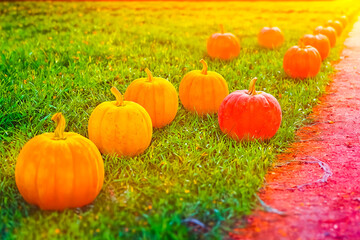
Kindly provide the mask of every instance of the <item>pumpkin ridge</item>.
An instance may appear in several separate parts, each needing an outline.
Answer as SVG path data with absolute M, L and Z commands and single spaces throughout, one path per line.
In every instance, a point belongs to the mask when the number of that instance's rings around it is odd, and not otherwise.
M 47 171 L 41 171 L 39 170 L 44 169 L 43 165 L 47 166 L 46 165 L 52 162 L 56 162 L 56 160 L 54 154 L 53 155 L 54 150 L 53 145 L 58 144 L 55 141 L 52 145 L 49 141 L 46 145 L 46 151 L 44 152 L 48 153 L 46 158 L 42 157 L 39 162 L 37 174 L 36 178 L 36 187 L 38 196 L 38 200 L 37 205 L 39 205 L 41 209 L 48 209 L 48 204 L 44 203 L 44 191 L 48 191 L 49 186 L 52 182 L 52 181 L 56 182 L 55 181 L 54 177 L 49 176 L 49 172 Z M 39 184 L 40 182 L 42 183 L 43 181 L 39 181 L 43 179 L 38 180 L 40 177 L 44 178 L 47 180 L 46 184 Z M 54 194 L 54 188 L 53 188 L 51 193 L 50 195 Z M 41 192 L 38 190 L 40 189 L 44 190 Z M 53 205 L 53 202 L 49 203 Z M 53 168 L 51 169 L 54 169 L 54 165 Z
M 94 183 L 95 179 L 96 180 L 94 172 L 94 168 L 93 168 L 91 163 L 93 160 L 92 156 L 89 151 L 85 151 L 85 153 L 86 155 L 77 159 L 84 159 L 84 160 L 86 163 L 86 170 L 88 171 L 86 174 L 87 178 L 86 180 L 87 184 L 91 186 L 91 189 L 88 185 L 86 188 L 86 194 L 83 194 L 88 197 L 84 199 L 82 203 L 82 205 L 85 205 L 91 202 L 91 199 L 93 199 L 95 195 L 94 194 L 92 191 Z M 77 142 L 82 146 L 82 149 L 89 149 L 88 143 L 87 145 L 86 142 L 81 139 L 82 140 Z M 80 178 L 80 180 L 85 180 L 82 178 Z
M 153 130 L 152 125 L 148 124 L 147 123 L 147 128 L 150 129 L 150 132 L 145 133 L 148 134 L 149 136 L 153 136 L 152 135 Z M 146 113 L 146 109 L 145 112 L 141 110 L 139 110 L 140 113 L 144 119 L 146 119 L 150 116 L 148 116 L 144 113 Z M 150 140 L 147 145 L 149 146 L 151 142 L 151 137 L 150 138 Z M 150 122 L 151 122 L 151 118 L 150 117 Z
M 64 180 L 65 181 L 64 177 L 63 172 L 60 172 L 60 176 L 58 177 L 57 176 L 58 171 L 59 167 L 59 163 L 63 162 L 65 161 L 64 157 L 66 156 L 70 155 L 69 160 L 72 164 L 72 168 L 74 164 L 74 159 L 70 146 L 72 145 L 73 139 L 77 137 L 76 135 L 75 135 L 70 138 L 67 139 L 67 141 L 62 143 L 61 146 L 62 149 L 60 150 L 63 154 L 63 157 L 57 159 L 56 161 L 56 165 L 58 165 L 54 168 L 55 176 L 55 187 L 56 191 L 55 195 L 57 200 L 58 200 L 57 205 L 65 205 L 61 208 L 66 208 L 73 207 L 70 202 L 71 202 L 70 197 L 74 191 L 73 187 L 74 185 L 71 185 L 70 189 L 68 185 L 65 187 L 72 190 L 70 192 L 69 190 L 70 196 L 68 194 L 64 200 L 67 199 L 66 200 L 65 204 L 64 202 L 59 200 L 64 193 L 62 193 L 58 190 L 62 187 L 63 182 Z M 72 184 L 73 184 L 74 180 L 74 171 L 68 171 L 66 172 L 72 173 Z M 60 178 L 62 181 L 58 182 L 58 178 Z M 66 166 L 69 168 L 69 165 Z M 62 202 L 62 204 L 59 203 Z
M 74 142 L 75 141 L 71 141 L 68 146 L 71 150 L 72 160 L 74 172 L 72 184 L 73 184 L 72 188 L 75 195 L 82 191 L 84 188 L 79 189 L 75 187 L 83 184 L 79 183 L 77 179 L 81 179 L 79 180 L 82 181 L 83 176 L 79 175 L 78 177 L 74 177 L 80 172 L 78 165 L 82 165 L 82 169 L 88 169 L 88 162 L 84 163 L 85 162 L 80 162 L 80 159 L 88 159 L 88 152 L 86 151 L 82 152 L 83 156 L 79 157 L 77 154 L 77 149 L 79 149 L 81 145 L 81 149 L 86 149 L 82 143 L 81 139 L 80 141 Z M 76 201 L 70 201 L 66 207 L 72 207 L 82 205 L 84 205 L 84 203 L 78 200 L 78 197 L 75 197 Z M 85 187 L 87 191 L 85 195 L 87 200 L 88 195 L 89 197 L 88 191 L 88 187 Z
M 161 106 L 160 109 L 159 109 L 161 113 L 158 115 L 160 115 L 160 119 L 164 119 L 166 117 L 167 122 L 168 120 L 166 116 L 165 117 L 165 112 L 168 112 L 169 110 L 167 108 L 166 102 L 165 101 L 161 101 L 162 108 Z M 164 99 L 166 95 L 165 93 L 166 89 L 162 88 L 159 84 L 159 86 L 158 90 L 160 91 L 162 96 L 165 96 L 163 97 Z
M 212 97 L 213 95 L 212 100 L 213 106 L 217 106 L 217 99 L 218 95 L 216 94 L 217 90 L 216 88 L 215 90 L 215 80 L 217 79 L 212 78 L 211 81 L 212 89 L 211 87 L 212 91 Z M 211 112 L 215 111 L 213 110 L 215 109 L 210 109 Z M 219 109 L 214 110 L 216 111 Z
M 35 167 L 34 181 L 30 188 L 33 189 L 37 189 L 33 192 L 36 192 L 35 197 L 36 195 L 35 199 L 32 194 L 30 197 L 27 190 L 26 194 L 26 200 L 30 200 L 28 201 L 33 204 L 38 204 L 40 200 L 40 195 L 37 186 L 38 168 L 39 170 L 40 161 L 37 161 Z M 44 138 L 43 134 L 38 136 L 37 136 L 32 139 L 33 140 L 36 138 L 37 141 L 35 142 L 30 140 L 28 143 L 31 142 L 31 144 L 35 147 L 41 145 L 45 146 L 48 142 L 48 138 Z M 30 159 L 39 159 L 38 154 L 40 153 L 35 151 L 29 151 L 34 148 L 30 147 L 25 149 L 26 152 L 22 152 Z M 20 175 L 22 183 L 23 182 L 25 182 L 24 175 Z M 24 167 L 24 163 L 21 167 L 20 171 L 23 172 Z M 35 158 L 31 156 L 35 156 L 33 155 L 38 156 Z M 24 158 L 23 161 L 21 162 L 24 162 Z M 24 183 L 20 184 L 23 185 L 23 184 Z
M 189 82 L 188 87 L 186 89 L 189 94 L 188 97 L 185 97 L 186 100 L 182 103 L 184 103 L 184 107 L 186 108 L 190 108 L 190 102 L 192 102 L 193 101 L 192 88 L 194 85 L 195 80 L 190 78 L 190 77 L 189 75 L 189 80 L 188 80 Z M 192 108 L 191 110 L 193 110 Z
M 154 111 L 156 114 L 157 104 L 156 106 L 157 101 L 156 103 L 156 98 L 154 97 L 152 98 L 153 100 Z M 152 88 L 152 92 L 154 96 L 156 96 L 156 85 Z M 151 125 L 155 125 L 157 122 L 157 117 L 155 113 L 154 116 L 154 123 Z
M 102 130 L 104 126 L 102 126 L 104 123 L 104 121 L 106 114 L 111 108 L 105 108 L 102 113 L 102 115 L 100 115 L 99 127 L 97 128 L 98 132 L 97 138 L 99 146 L 97 147 L 102 150 L 104 149 L 103 138 L 103 133 L 102 135 L 103 131 Z M 105 103 L 106 105 L 106 102 Z
M 101 188 L 102 188 L 104 175 L 103 169 L 103 161 L 101 155 L 97 149 L 96 145 L 90 140 L 87 138 L 82 138 L 85 143 L 89 146 L 88 149 L 92 152 L 91 156 L 97 156 L 99 157 L 95 159 L 95 166 L 96 166 L 95 170 L 96 176 L 99 172 L 98 180 L 96 184 L 96 195 L 100 192 Z
M 47 159 L 41 157 L 36 168 L 36 174 L 34 179 L 35 181 L 35 186 L 34 184 L 36 191 L 35 189 L 37 199 L 36 204 L 37 205 L 42 209 L 45 208 L 42 206 L 44 206 L 41 199 L 42 199 L 42 195 L 41 197 L 39 189 L 41 188 L 38 185 L 39 180 L 40 176 L 40 166 L 43 165 L 42 162 L 47 161 L 49 162 L 49 157 L 51 157 L 51 154 L 48 154 Z M 46 142 L 44 145 L 44 149 L 47 149 L 43 152 L 52 152 L 48 150 L 50 146 L 49 142 Z M 45 183 L 47 184 L 49 183 L 49 179 L 47 179 L 48 181 Z
M 70 193 L 72 193 L 76 192 L 75 185 L 77 170 L 75 166 L 74 156 L 73 149 L 75 148 L 69 147 L 72 145 L 73 139 L 70 139 L 67 145 L 67 147 L 69 150 L 69 151 L 71 154 L 72 170 L 74 171 L 68 171 L 72 173 L 72 184 Z M 72 207 L 74 207 L 69 203 L 68 205 Z

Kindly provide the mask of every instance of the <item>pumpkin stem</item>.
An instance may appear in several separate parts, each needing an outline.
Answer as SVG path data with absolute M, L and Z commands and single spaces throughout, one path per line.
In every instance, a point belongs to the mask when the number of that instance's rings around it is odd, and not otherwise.
M 220 24 L 220 29 L 222 34 L 224 34 L 224 29 L 223 24 Z
M 56 128 L 54 132 L 55 136 L 55 139 L 58 140 L 63 139 L 67 139 L 64 136 L 64 132 L 66 124 L 65 118 L 61 112 L 54 114 L 51 119 L 51 120 L 55 122 L 56 126 Z
M 305 45 L 302 39 L 300 39 L 299 42 L 298 46 L 301 48 L 305 48 Z
M 145 70 L 146 74 L 147 73 L 149 83 L 150 82 L 152 82 L 153 78 L 153 76 L 151 72 L 147 67 Z
M 111 90 L 112 94 L 116 97 L 116 106 L 122 106 L 123 104 L 123 98 L 121 94 L 117 88 L 116 87 L 112 87 Z
M 207 73 L 208 67 L 206 62 L 202 59 L 199 61 L 203 64 L 203 68 L 201 73 L 205 75 L 207 75 Z
M 256 76 L 255 78 L 252 79 L 250 83 L 249 88 L 248 94 L 251 95 L 255 95 L 257 94 L 255 90 L 255 84 L 257 80 Z

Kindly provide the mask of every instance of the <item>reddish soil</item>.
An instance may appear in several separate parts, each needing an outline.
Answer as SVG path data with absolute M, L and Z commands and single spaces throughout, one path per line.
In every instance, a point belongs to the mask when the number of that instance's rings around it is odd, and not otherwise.
M 285 214 L 274 213 L 263 207 L 246 218 L 247 227 L 243 228 L 243 220 L 229 235 L 231 239 L 250 239 L 273 240 L 290 239 L 299 240 L 346 239 L 350 240 L 360 239 L 360 100 L 360 59 L 360 19 L 355 25 L 347 40 L 340 61 L 334 65 L 337 70 L 330 85 L 327 90 L 327 94 L 321 98 L 321 104 L 315 107 L 310 117 L 314 120 L 313 124 L 302 128 L 297 133 L 300 141 L 294 144 L 287 153 L 280 156 L 274 167 L 267 175 L 265 185 L 259 196 L 267 205 Z

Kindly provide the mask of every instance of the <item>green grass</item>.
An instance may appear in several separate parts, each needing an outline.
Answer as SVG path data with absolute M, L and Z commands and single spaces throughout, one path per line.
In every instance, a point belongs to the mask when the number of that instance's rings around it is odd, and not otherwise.
M 248 214 L 258 204 L 254 196 L 263 183 L 264 175 L 275 159 L 276 155 L 284 151 L 294 139 L 294 131 L 306 122 L 306 118 L 329 82 L 333 69 L 330 62 L 338 59 L 346 34 L 351 28 L 351 22 L 326 61 L 317 77 L 302 81 L 288 78 L 282 70 L 282 57 L 289 47 L 296 44 L 301 36 L 327 21 L 342 14 L 348 14 L 354 22 L 360 6 L 354 1 L 335 1 L 331 2 L 291 3 L 267 3 L 230 2 L 222 3 L 144 2 L 140 3 L 128 2 L 113 3 L 89 2 L 54 3 L 44 2 L 30 2 L 0 3 L 0 180 L 0 239 L 21 239 L 68 238 L 91 239 L 168 239 L 223 238 L 234 220 Z M 217 71 L 227 80 L 230 92 L 246 88 L 253 77 L 258 77 L 257 89 L 270 93 L 278 99 L 282 108 L 283 120 L 280 129 L 272 140 L 265 142 L 248 142 L 238 143 L 223 135 L 218 127 L 217 116 L 198 117 L 185 111 L 181 105 L 173 123 L 162 129 L 154 131 L 152 143 L 145 153 L 133 158 L 118 158 L 103 156 L 105 165 L 105 180 L 103 188 L 94 203 L 83 208 L 58 212 L 42 211 L 24 201 L 16 188 L 14 174 L 16 159 L 21 148 L 27 141 L 36 135 L 55 130 L 50 118 L 53 113 L 62 112 L 67 120 L 67 131 L 75 131 L 87 137 L 87 122 L 92 111 L 99 103 L 115 99 L 110 92 L 110 86 L 115 86 L 123 93 L 132 80 L 146 76 L 144 69 L 149 68 L 154 75 L 168 79 L 177 89 L 182 78 L 186 72 L 201 68 L 200 58 L 206 59 L 210 70 Z M 225 28 L 240 37 L 242 48 L 240 56 L 232 61 L 211 60 L 206 54 L 206 40 L 212 32 L 217 32 L 220 23 L 224 24 Z M 256 37 L 261 28 L 269 23 L 282 29 L 287 40 L 280 49 L 271 51 L 259 48 Z M 192 218 L 197 219 L 206 225 L 206 231 L 194 231 L 185 221 Z

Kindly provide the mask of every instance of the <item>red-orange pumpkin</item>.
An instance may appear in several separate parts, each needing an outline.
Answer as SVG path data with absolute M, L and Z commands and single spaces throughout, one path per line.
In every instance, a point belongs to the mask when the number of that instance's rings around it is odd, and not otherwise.
M 261 30 L 258 34 L 258 42 L 260 46 L 271 49 L 276 48 L 282 45 L 284 41 L 284 36 L 280 29 L 277 27 L 265 27 L 261 29 Z
M 20 152 L 17 161 L 15 169 L 15 176 L 16 184 L 21 194 L 27 202 L 37 205 L 42 209 L 47 210 L 63 210 L 67 208 L 72 208 L 81 207 L 90 203 L 94 200 L 102 188 L 104 176 L 104 169 L 102 157 L 93 142 L 86 138 L 76 133 L 70 132 L 64 132 L 66 123 L 65 119 L 61 113 L 57 113 L 51 118 L 57 125 L 54 133 L 44 133 L 33 138 L 26 143 Z
M 194 70 L 186 74 L 180 83 L 179 90 L 179 96 L 184 108 L 191 112 L 195 112 L 199 115 L 203 115 L 208 114 L 217 113 L 219 107 L 222 101 L 228 94 L 228 86 L 224 78 L 219 74 L 215 72 L 211 71 L 207 71 L 207 64 L 202 58 L 200 61 L 203 65 L 202 71 L 198 70 Z
M 152 121 L 153 127 L 157 128 L 161 128 L 168 124 L 172 122 L 176 115 L 178 108 L 178 96 L 177 92 L 175 88 L 170 82 L 163 78 L 157 77 L 153 77 L 150 71 L 146 67 L 145 71 L 148 77 L 134 80 L 128 87 L 124 95 L 125 100 L 129 101 L 133 101 L 139 104 L 144 107 L 149 114 Z
M 309 45 L 308 46 L 302 45 L 300 42 L 300 46 L 294 46 L 288 49 L 284 57 L 283 62 L 283 66 L 284 70 L 290 77 L 295 78 L 302 78 L 300 79 L 311 77 L 315 77 L 320 70 L 321 64 L 321 57 L 317 49 Z
M 305 45 L 310 45 L 316 48 L 321 56 L 322 60 L 324 60 L 328 55 L 330 51 L 330 42 L 328 38 L 325 35 L 321 34 L 313 35 L 309 34 L 305 34 L 299 41 L 299 44 L 301 44 L 301 42 Z
M 215 33 L 210 36 L 207 41 L 207 51 L 210 57 L 215 58 L 226 60 L 232 59 L 238 56 L 240 52 L 240 42 L 239 40 L 234 34 L 230 33 L 224 33 L 224 30 L 222 25 L 220 25 L 221 29 L 221 33 Z
M 337 36 L 340 36 L 342 32 L 344 27 L 343 27 L 342 23 L 336 20 L 334 21 L 335 20 L 330 20 L 328 21 L 326 26 L 328 26 L 332 27 L 336 30 Z
M 238 90 L 228 95 L 221 104 L 218 114 L 218 120 L 221 131 L 238 141 L 241 140 L 252 140 L 256 139 L 263 140 L 269 139 L 275 135 L 280 126 L 282 117 L 281 108 L 275 97 L 267 93 L 259 91 L 255 91 L 255 86 L 256 78 L 254 78 L 250 84 L 249 90 Z
M 322 34 L 326 36 L 327 36 L 330 42 L 330 46 L 333 47 L 336 45 L 336 30 L 332 27 L 328 27 L 318 26 L 314 31 L 314 35 L 318 34 Z

